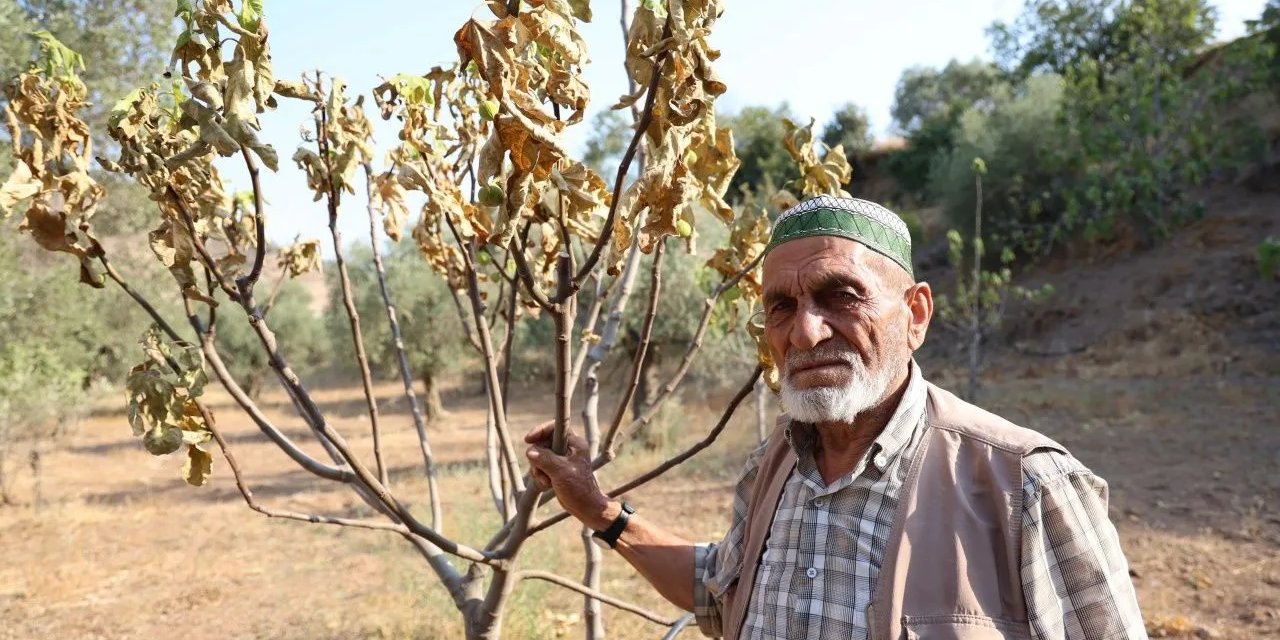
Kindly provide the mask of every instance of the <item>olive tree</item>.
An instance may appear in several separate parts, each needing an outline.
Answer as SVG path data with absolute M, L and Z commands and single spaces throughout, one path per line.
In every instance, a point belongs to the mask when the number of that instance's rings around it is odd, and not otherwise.
M 414 547 L 450 594 L 470 638 L 497 638 L 510 594 L 526 579 L 546 580 L 677 631 L 691 618 L 667 619 L 598 590 L 598 556 L 587 555 L 587 574 L 580 580 L 521 565 L 524 543 L 567 516 L 539 509 L 554 498 L 533 480 L 521 460 L 508 414 L 511 337 L 520 319 L 550 317 L 553 332 L 541 349 L 554 365 L 546 413 L 554 418 L 553 450 L 563 452 L 570 422 L 580 418 L 598 469 L 613 461 L 683 384 L 724 295 L 733 289 L 739 318 L 749 318 L 760 297 L 758 266 L 768 236 L 767 219 L 744 222 L 723 198 L 738 165 L 731 131 L 717 126 L 715 100 L 727 89 L 715 72 L 710 36 L 723 7 L 710 0 L 648 0 L 626 13 L 626 70 L 634 88 L 615 107 L 631 111 L 635 127 L 611 183 L 569 154 L 563 132 L 582 121 L 591 94 L 580 76 L 588 53 L 577 26 L 591 15 L 585 1 L 488 2 L 489 18 L 469 18 L 453 36 L 460 56 L 456 64 L 396 74 L 353 100 L 342 80 L 317 72 L 292 81 L 273 76 L 262 0 L 182 0 L 176 13 L 180 27 L 165 83 L 137 88 L 114 103 L 106 125 L 115 149 L 98 164 L 143 186 L 154 204 L 149 247 L 171 276 L 185 323 L 174 323 L 117 266 L 93 229 L 93 215 L 105 189 L 88 171 L 95 158 L 84 119 L 87 98 L 75 53 L 49 38 L 37 63 L 8 83 L 5 116 L 13 144 L 14 172 L 0 189 L 2 211 L 21 211 L 23 230 L 44 249 L 73 256 L 86 285 L 118 288 L 152 317 L 142 340 L 143 358 L 127 375 L 129 422 L 147 450 L 159 456 L 184 451 L 187 482 L 204 485 L 219 452 L 249 507 L 270 517 L 392 532 Z M 487 468 L 493 506 L 504 522 L 487 540 L 464 540 L 447 535 L 424 418 L 415 392 L 394 297 L 377 268 L 385 318 L 360 312 L 337 223 L 341 203 L 361 188 L 370 195 L 364 211 L 396 240 L 412 221 L 411 235 L 434 276 L 455 293 L 487 392 L 490 442 Z M 373 455 L 357 455 L 313 397 L 257 288 L 267 259 L 267 199 L 259 176 L 278 167 L 279 152 L 259 138 L 260 115 L 284 100 L 303 101 L 313 112 L 293 158 L 329 219 L 336 276 L 366 403 Z M 256 499 L 202 394 L 214 378 L 249 420 L 301 469 L 354 491 L 376 514 L 366 519 L 302 512 Z M 719 220 L 729 231 L 707 264 L 719 278 L 690 322 L 692 337 L 639 416 L 627 412 L 645 361 L 663 289 L 664 257 L 695 237 L 699 218 Z M 425 511 L 416 510 L 392 481 L 382 449 L 380 417 L 363 325 L 386 321 L 416 427 L 428 489 Z M 277 381 L 326 455 L 314 458 L 282 431 L 230 373 L 216 338 L 218 326 L 241 322 L 256 336 Z M 805 195 L 839 189 L 849 170 L 840 148 L 828 149 L 807 129 L 792 126 L 783 144 L 800 165 L 795 189 Z M 777 384 L 767 351 L 757 346 L 759 363 L 704 438 L 608 492 L 617 497 L 655 479 L 712 444 L 761 375 Z M 598 376 L 629 313 L 643 318 L 624 390 L 615 407 L 601 407 Z M 377 168 L 367 106 L 370 95 L 381 117 L 395 120 L 398 140 Z M 243 164 L 249 178 L 244 197 L 227 193 L 217 161 Z M 304 246 L 287 249 L 280 261 L 304 271 L 315 251 Z M 640 277 L 649 282 L 645 298 L 628 301 Z M 410 220 L 409 195 L 426 201 L 415 221 Z M 602 634 L 599 618 L 588 607 L 589 635 Z M 639 154 L 638 178 L 627 179 Z M 494 323 L 494 307 L 510 320 Z
M 474 352 L 465 341 L 458 339 L 464 328 L 457 320 L 453 299 L 445 282 L 439 278 L 422 276 L 426 266 L 416 248 L 405 245 L 395 245 L 383 261 L 384 280 L 388 289 L 400 303 L 397 307 L 401 344 L 399 348 L 387 322 L 371 322 L 362 325 L 362 333 L 369 346 L 368 355 L 371 366 L 382 373 L 396 375 L 400 350 L 406 355 L 412 375 L 421 382 L 426 421 L 435 422 L 444 416 L 445 408 L 440 397 L 440 383 L 451 373 L 475 367 Z M 356 250 L 349 265 L 356 307 L 361 317 L 376 318 L 385 313 L 384 302 L 379 286 L 379 272 L 370 249 Z M 326 313 L 335 353 L 353 356 L 346 314 L 342 307 L 340 287 L 335 282 L 330 289 L 333 299 Z

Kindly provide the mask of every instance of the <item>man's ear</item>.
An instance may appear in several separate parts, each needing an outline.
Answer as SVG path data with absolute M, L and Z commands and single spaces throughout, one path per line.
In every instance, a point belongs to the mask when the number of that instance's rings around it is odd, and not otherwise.
M 911 286 L 905 293 L 905 300 L 909 312 L 908 343 L 910 348 L 913 352 L 921 346 L 925 339 L 934 308 L 931 287 L 927 282 L 920 282 Z

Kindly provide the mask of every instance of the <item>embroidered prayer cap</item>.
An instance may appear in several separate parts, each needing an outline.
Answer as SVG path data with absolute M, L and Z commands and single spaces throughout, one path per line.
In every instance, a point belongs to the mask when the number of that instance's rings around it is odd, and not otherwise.
M 891 259 L 913 276 L 910 236 L 906 224 L 898 215 L 878 204 L 861 199 L 819 195 L 805 200 L 785 211 L 777 218 L 770 242 L 766 248 L 766 254 L 778 245 L 791 240 L 812 236 L 838 236 L 854 240 Z

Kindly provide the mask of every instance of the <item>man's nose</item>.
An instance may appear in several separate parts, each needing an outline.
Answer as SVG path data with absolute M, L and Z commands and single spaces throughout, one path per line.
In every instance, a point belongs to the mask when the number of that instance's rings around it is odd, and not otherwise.
M 833 336 L 832 330 L 822 313 L 809 302 L 804 302 L 799 305 L 792 327 L 790 338 L 790 342 L 793 347 L 803 350 L 811 349 Z

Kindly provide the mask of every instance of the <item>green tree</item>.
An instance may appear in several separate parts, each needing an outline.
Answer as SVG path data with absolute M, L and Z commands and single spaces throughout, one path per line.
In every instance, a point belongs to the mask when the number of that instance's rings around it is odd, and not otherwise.
M 1192 190 L 1215 175 L 1232 171 L 1260 151 L 1251 114 L 1233 114 L 1228 105 L 1264 87 L 1267 48 L 1249 40 L 1224 48 L 1212 67 L 1192 73 L 1190 66 L 1211 22 L 1212 11 L 1201 3 L 1189 1 L 1163 2 L 1144 0 L 1127 4 L 1115 20 L 1117 39 L 1125 45 L 1105 61 L 1084 60 L 1065 75 L 1063 144 L 1067 170 L 1080 175 L 1077 188 L 1068 193 L 1065 226 L 1083 226 L 1088 233 L 1106 236 L 1114 232 L 1117 222 L 1123 222 L 1147 245 L 1166 234 L 1173 225 L 1199 214 L 1203 208 Z
M 869 129 L 869 123 L 865 110 L 852 103 L 845 103 L 834 112 L 831 120 L 824 126 L 821 136 L 823 143 L 830 147 L 842 144 L 848 158 L 852 158 L 870 149 L 873 141 Z
M 966 398 L 971 401 L 977 401 L 982 361 L 982 345 L 984 338 L 1001 324 L 1008 301 L 1014 299 L 1037 301 L 1052 294 L 1053 288 L 1047 284 L 1038 290 L 1029 290 L 1012 284 L 1013 251 L 1007 247 L 1001 251 L 998 270 L 988 270 L 984 263 L 988 262 L 983 227 L 984 177 L 989 169 L 981 157 L 970 156 L 968 166 L 972 177 L 974 210 L 971 217 L 973 232 L 967 247 L 962 234 L 954 229 L 948 230 L 949 262 L 956 275 L 953 289 L 950 295 L 940 294 L 936 297 L 938 321 L 942 326 L 967 339 L 969 348 L 968 370 L 969 376 Z M 965 251 L 971 246 L 971 258 L 966 262 Z
M 38 471 L 40 452 L 46 444 L 72 431 L 94 396 L 86 393 L 100 389 L 101 381 L 122 379 L 127 368 L 121 363 L 124 355 L 136 347 L 137 335 L 118 331 L 119 326 L 141 326 L 143 316 L 123 299 L 102 300 L 95 292 L 76 283 L 75 266 L 36 248 L 10 231 L 14 221 L 0 219 L 0 291 L 0 361 L 0 502 L 8 501 L 4 471 L 7 462 L 21 445 L 32 453 L 33 471 Z M 46 313 L 50 309 L 84 310 L 93 309 L 93 313 Z M 153 282 L 139 282 L 142 289 L 152 289 Z
M 784 148 L 783 141 L 785 134 L 784 119 L 795 120 L 788 105 L 784 103 L 772 109 L 762 106 L 746 106 L 736 114 L 717 116 L 721 126 L 733 129 L 736 153 L 741 163 L 730 184 L 728 197 L 732 203 L 742 199 L 744 187 L 756 192 L 770 192 L 795 177 L 794 164 Z
M 891 112 L 896 127 L 907 135 L 907 146 L 886 158 L 886 170 L 896 179 L 903 193 L 920 200 L 931 199 L 930 178 L 935 164 L 949 154 L 954 145 L 961 117 L 968 109 L 988 105 L 993 95 L 1007 88 L 998 69 L 990 63 L 976 60 L 965 63 L 954 59 L 942 68 L 915 67 L 905 70 L 899 80 Z
M 1060 141 L 1047 133 L 1057 130 L 1063 91 L 1062 78 L 1052 74 L 1034 76 L 1016 90 L 1011 87 L 1001 87 L 984 106 L 966 111 L 960 119 L 952 149 L 938 155 L 931 171 L 930 190 L 953 226 L 959 228 L 971 228 L 976 207 L 972 161 L 976 156 L 986 159 L 982 205 L 986 213 L 984 240 L 995 246 L 1012 246 L 1031 251 L 1041 246 L 1065 206 L 1063 189 L 1072 186 L 1067 175 L 1060 172 L 1056 154 Z
M 1271 62 L 1271 72 L 1273 85 L 1278 96 L 1280 93 L 1280 0 L 1269 0 L 1262 13 L 1258 19 L 1247 21 L 1246 23 L 1250 33 L 1261 37 L 1271 48 L 1272 55 Z
M 28 35 L 35 30 L 46 30 L 60 41 L 78 52 L 89 62 L 78 75 L 88 88 L 92 104 L 86 117 L 99 143 L 107 142 L 104 125 L 108 110 L 116 101 L 138 85 L 158 78 L 169 58 L 168 47 L 175 33 L 172 19 L 174 2 L 166 0 L 0 0 L 0 52 L 6 54 L 0 61 L 0 71 L 6 79 L 24 69 L 27 61 L 32 59 L 36 42 Z
M 963 111 L 988 99 L 1003 81 L 999 70 L 989 62 L 977 60 L 962 62 L 953 59 L 941 69 L 926 67 L 914 67 L 904 70 L 896 86 L 891 114 L 897 127 L 909 135 L 933 121 L 955 122 Z
M 1028 0 L 1021 14 L 1011 23 L 995 22 L 987 30 L 1000 67 L 1020 79 L 1044 70 L 1064 76 L 1088 63 L 1099 71 L 1092 79 L 1104 85 L 1111 71 L 1125 68 L 1133 62 L 1135 53 L 1143 47 L 1143 41 L 1157 36 L 1169 52 L 1191 53 L 1209 42 L 1216 28 L 1216 10 L 1205 0 Z

